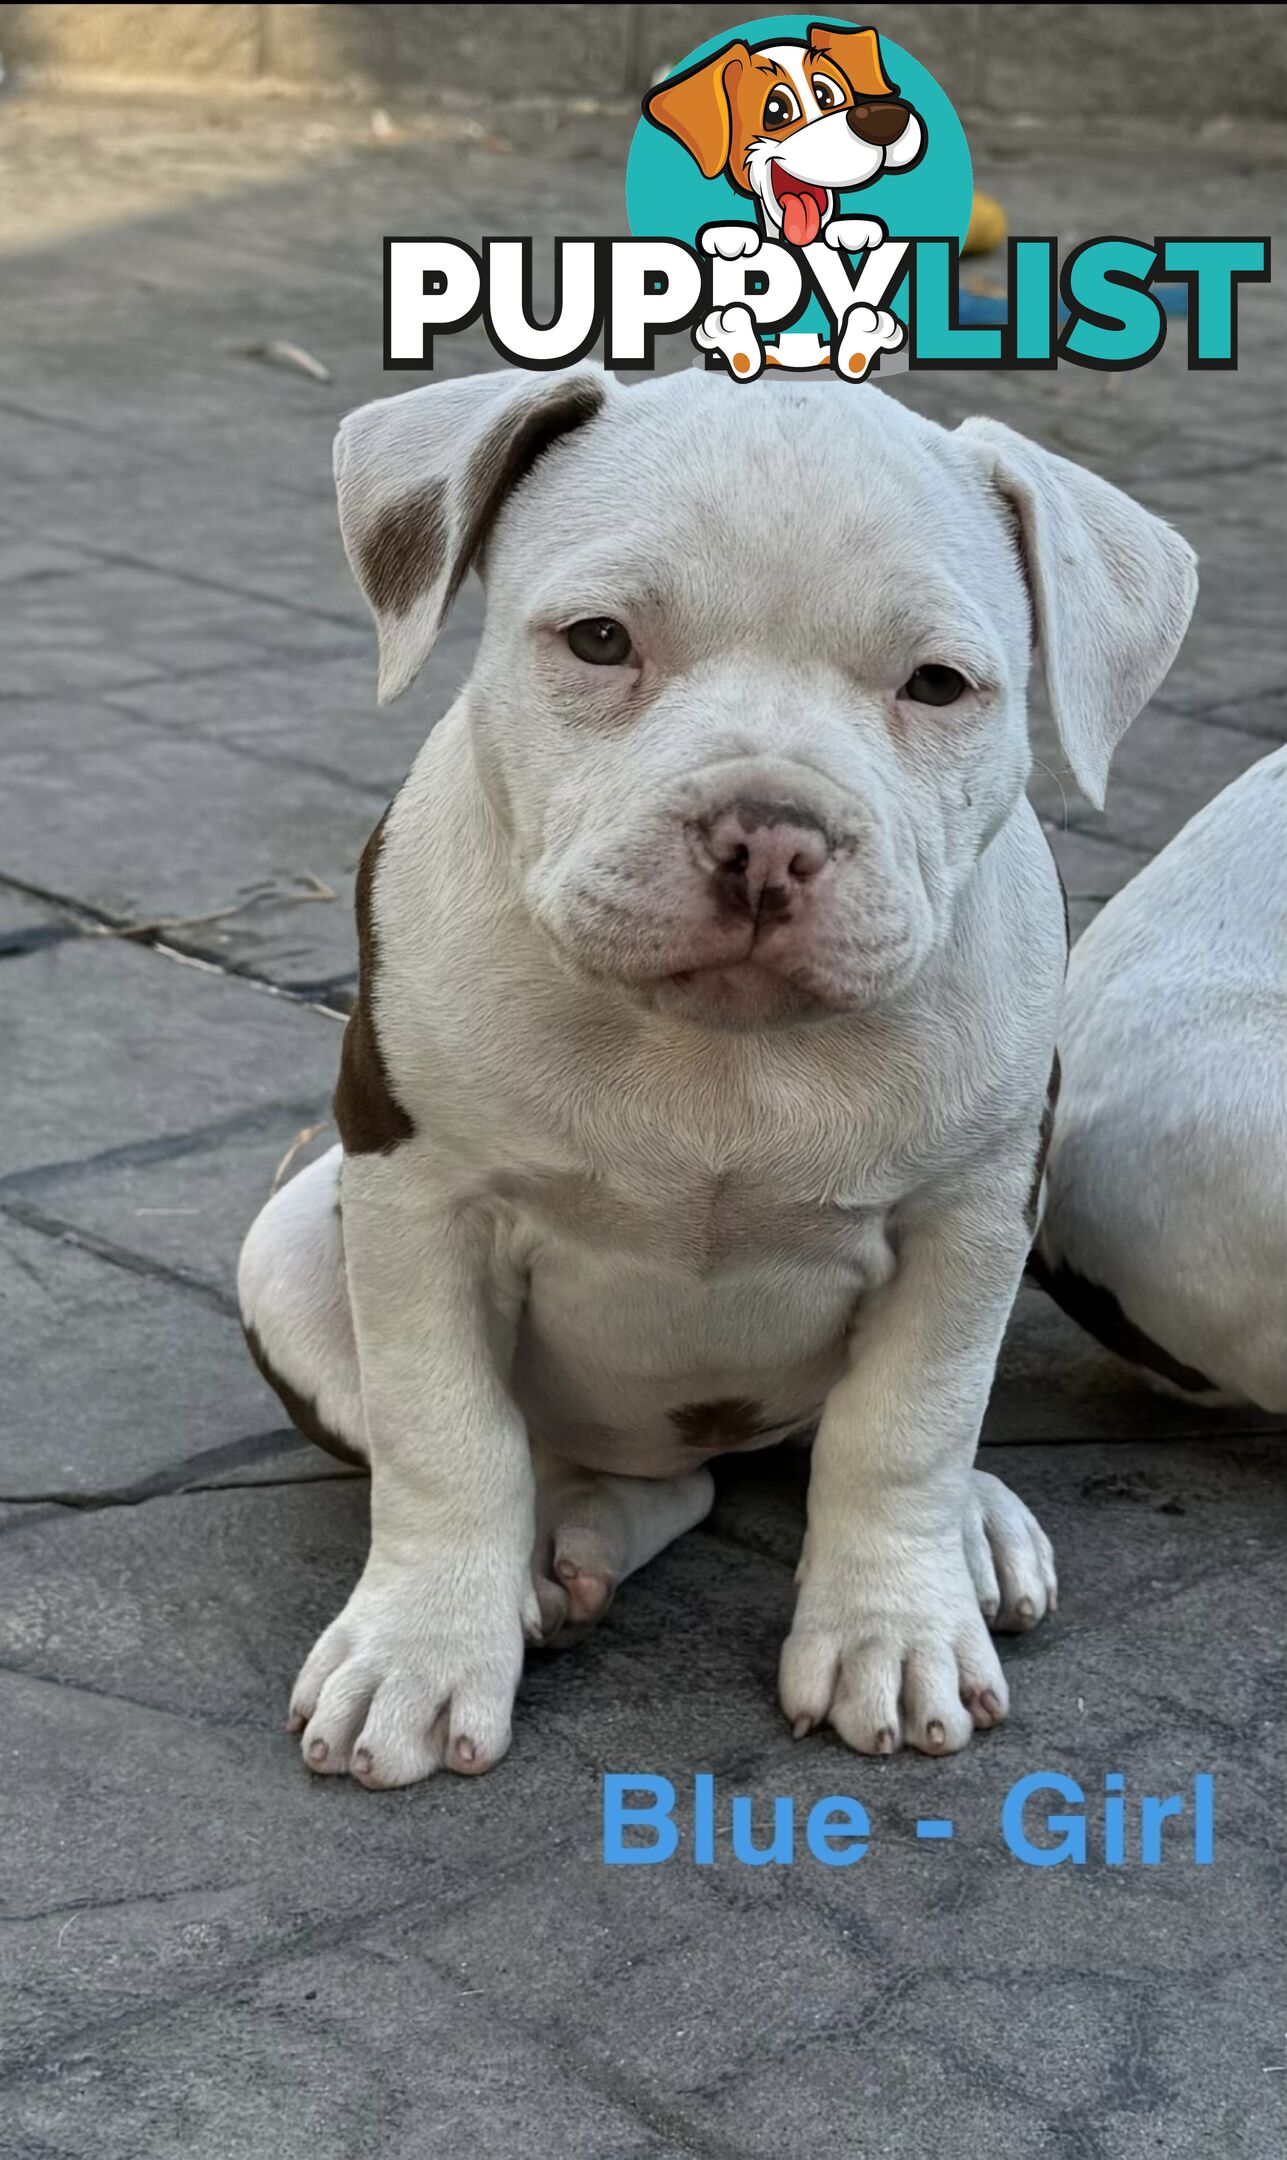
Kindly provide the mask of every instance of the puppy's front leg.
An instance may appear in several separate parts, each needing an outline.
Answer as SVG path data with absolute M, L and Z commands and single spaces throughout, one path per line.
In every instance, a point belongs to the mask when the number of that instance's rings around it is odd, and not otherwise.
M 903 1741 L 929 1754 L 963 1747 L 974 1725 L 994 1725 L 1007 1712 L 1007 1687 L 982 1615 L 965 1545 L 970 1468 L 1004 1329 L 1028 1249 L 1023 1200 L 1032 1165 L 1026 1156 L 991 1170 L 988 1185 L 937 1211 L 924 1204 L 899 1220 L 899 1271 L 858 1322 L 848 1371 L 826 1402 L 814 1450 L 797 1612 L 781 1663 L 781 1701 L 798 1734 L 827 1718 L 847 1743 L 862 1753 L 889 1754 Z
M 346 1607 L 316 1643 L 297 1680 L 290 1715 L 311 1770 L 351 1773 L 367 1786 L 403 1786 L 442 1767 L 473 1774 L 491 1767 L 506 1751 L 526 1627 L 540 1627 L 529 1567 L 534 1533 L 534 1485 L 528 1437 L 506 1383 L 519 1305 L 518 1285 L 496 1284 L 486 1225 L 421 1203 L 400 1161 L 366 1156 L 346 1159 L 343 1176 L 345 1254 L 357 1336 L 371 1473 L 371 1545 L 364 1572 Z

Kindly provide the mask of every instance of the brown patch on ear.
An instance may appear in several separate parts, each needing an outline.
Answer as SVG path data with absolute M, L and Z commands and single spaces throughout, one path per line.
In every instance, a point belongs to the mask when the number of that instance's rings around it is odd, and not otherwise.
M 1038 1145 L 1032 1181 L 1025 1212 L 1029 1234 L 1035 1233 L 1041 1184 L 1048 1155 L 1061 1084 L 1061 1064 L 1057 1048 L 1053 1056 L 1047 1094 L 1040 1121 Z
M 1036 1251 L 1028 1261 L 1028 1272 L 1065 1313 L 1108 1349 L 1125 1360 L 1153 1372 L 1188 1393 L 1214 1393 L 1215 1384 L 1195 1368 L 1184 1365 L 1130 1321 L 1112 1292 L 1080 1275 L 1062 1262 L 1052 1270 Z
M 885 75 L 877 31 L 869 27 L 851 31 L 813 22 L 807 30 L 808 51 L 815 55 L 831 58 L 840 66 L 857 98 L 886 97 L 894 93 L 895 87 Z
M 744 1399 L 724 1399 L 684 1406 L 669 1413 L 670 1421 L 685 1443 L 712 1451 L 737 1446 L 774 1429 L 772 1425 L 763 1425 L 761 1406 Z
M 404 615 L 420 595 L 430 590 L 440 575 L 448 554 L 448 527 L 445 507 L 446 483 L 438 478 L 383 512 L 360 545 L 360 574 L 364 590 L 377 612 Z
M 468 573 L 480 555 L 500 507 L 556 440 L 591 419 L 601 409 L 607 393 L 598 381 L 582 378 L 566 383 L 536 407 L 496 423 L 479 444 L 469 462 L 462 486 L 460 538 L 442 607 L 444 618 Z
M 393 1095 L 374 1021 L 372 1005 L 378 953 L 372 906 L 372 885 L 388 815 L 387 809 L 365 846 L 356 881 L 355 902 L 359 952 L 359 978 L 357 1000 L 347 1022 L 341 1050 L 340 1073 L 333 1101 L 334 1115 L 346 1154 L 387 1153 L 414 1133 L 414 1123 Z
M 696 162 L 706 179 L 716 178 L 728 163 L 733 145 L 729 90 L 736 90 L 752 57 L 748 46 L 739 40 L 678 76 L 674 76 L 649 91 L 643 102 L 643 114 L 656 126 L 675 137 Z
M 258 1334 L 252 1325 L 243 1321 L 243 1330 L 250 1354 L 262 1377 L 278 1396 L 292 1423 L 313 1443 L 339 1460 L 365 1468 L 367 1459 L 322 1422 L 318 1416 L 315 1403 L 301 1396 L 273 1367 L 267 1357 Z

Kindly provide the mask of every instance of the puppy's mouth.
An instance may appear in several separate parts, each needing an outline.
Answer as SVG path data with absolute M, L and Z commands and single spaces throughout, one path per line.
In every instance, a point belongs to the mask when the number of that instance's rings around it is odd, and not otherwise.
M 772 188 L 781 212 L 784 237 L 790 244 L 802 248 L 816 239 L 830 207 L 830 191 L 820 185 L 799 179 L 776 161 L 770 168 Z

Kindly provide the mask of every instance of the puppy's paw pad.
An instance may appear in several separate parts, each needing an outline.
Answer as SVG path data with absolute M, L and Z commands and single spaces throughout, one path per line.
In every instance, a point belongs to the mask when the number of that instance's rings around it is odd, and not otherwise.
M 853 381 L 861 381 L 869 371 L 873 362 L 881 351 L 898 349 L 905 340 L 904 327 L 889 313 L 859 302 L 848 310 L 835 349 L 835 368 L 842 376 Z
M 724 308 L 711 310 L 693 332 L 695 342 L 703 349 L 720 353 L 734 376 L 740 380 L 751 380 L 763 370 L 764 353 L 751 311 L 743 305 L 733 305 Z
M 871 250 L 883 244 L 888 238 L 887 228 L 877 219 L 849 218 L 836 220 L 826 227 L 823 236 L 826 243 L 834 249 L 856 254 Z
M 715 258 L 731 261 L 751 256 L 760 250 L 761 236 L 757 227 L 746 223 L 727 224 L 705 227 L 699 235 L 700 246 L 705 253 Z
M 599 1568 L 574 1553 L 558 1552 L 554 1563 L 556 1577 L 567 1593 L 570 1619 L 574 1625 L 587 1625 L 601 1618 L 608 1608 L 617 1587 L 615 1577 L 605 1569 Z

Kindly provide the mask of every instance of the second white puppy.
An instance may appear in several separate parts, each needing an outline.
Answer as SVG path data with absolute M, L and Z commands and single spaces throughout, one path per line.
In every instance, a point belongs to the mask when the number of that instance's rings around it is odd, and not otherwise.
M 1064 1080 L 1048 1166 L 1047 1196 L 1034 1271 L 1069 1313 L 1146 1375 L 1196 1399 L 1233 1398 L 1276 1412 L 1287 1406 L 1287 748 L 1261 759 L 1208 805 L 1098 916 L 1074 949 L 1060 1034 Z
M 470 566 L 483 566 L 488 608 L 475 670 L 368 846 L 358 886 L 361 994 L 346 1034 L 336 1112 L 344 1148 L 270 1201 L 246 1241 L 239 1286 L 251 1342 L 294 1416 L 372 1463 L 372 1547 L 361 1581 L 302 1669 L 292 1707 L 308 1764 L 380 1786 L 489 1766 L 505 1751 L 525 1640 L 599 1611 L 616 1580 L 706 1510 L 711 1454 L 776 1441 L 819 1418 L 795 1622 L 781 1659 L 781 1700 L 797 1733 L 826 1719 L 858 1750 L 947 1752 L 1005 1714 L 1007 1688 L 979 1606 L 1022 1626 L 1040 1615 L 1052 1585 L 1046 1542 L 1019 1502 L 970 1470 L 999 1344 L 1028 1249 L 1066 952 L 1058 879 L 1025 790 L 1026 688 L 1035 636 L 1071 769 L 1099 801 L 1115 741 L 1170 666 L 1194 602 L 1194 560 L 1182 539 L 1110 486 L 986 421 L 948 433 L 871 389 L 729 386 L 696 373 L 627 391 L 584 369 L 563 377 L 499 374 L 432 387 L 362 409 L 340 431 L 336 470 L 344 542 L 379 625 L 382 696 L 413 681 Z

